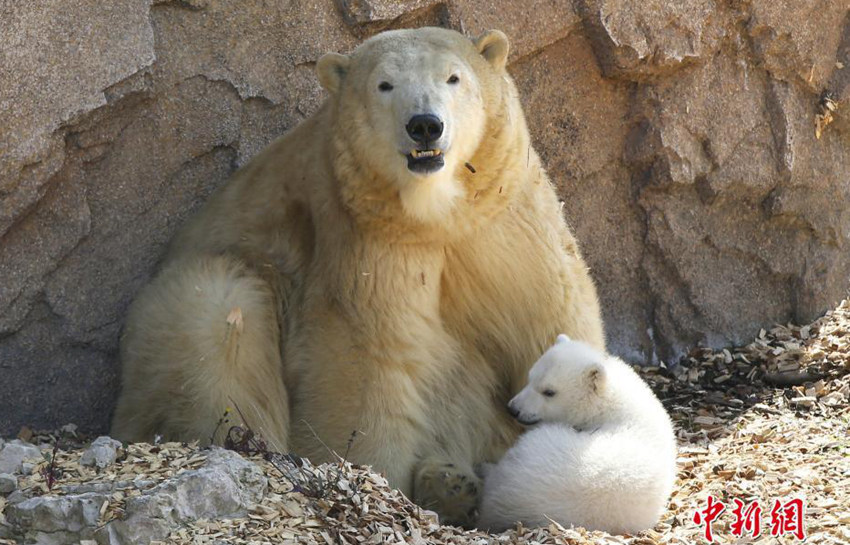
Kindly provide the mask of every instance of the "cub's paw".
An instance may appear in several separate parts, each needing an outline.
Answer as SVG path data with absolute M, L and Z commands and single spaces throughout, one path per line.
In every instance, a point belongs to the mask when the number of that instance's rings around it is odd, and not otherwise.
M 470 469 L 439 458 L 428 458 L 420 464 L 415 475 L 414 486 L 414 501 L 421 507 L 435 511 L 439 514 L 441 523 L 472 528 L 477 518 L 477 508 L 482 485 L 481 479 Z

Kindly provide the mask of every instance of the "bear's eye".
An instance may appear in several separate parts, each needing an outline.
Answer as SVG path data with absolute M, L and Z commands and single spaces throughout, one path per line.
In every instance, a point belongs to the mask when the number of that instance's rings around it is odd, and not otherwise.
M 551 389 L 547 389 L 542 392 L 542 394 L 546 397 L 551 398 L 555 396 L 556 394 L 557 393 L 553 390 Z
M 393 90 L 393 85 L 388 82 L 384 81 L 379 84 L 378 89 L 383 92 L 387 92 Z
M 447 83 L 452 84 L 457 84 L 459 81 L 459 76 L 454 74 L 448 78 Z

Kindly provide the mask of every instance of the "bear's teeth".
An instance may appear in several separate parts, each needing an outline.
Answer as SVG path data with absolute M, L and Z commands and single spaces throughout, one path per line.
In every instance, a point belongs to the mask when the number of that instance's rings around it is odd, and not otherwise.
M 439 150 L 412 150 L 411 155 L 415 158 L 430 157 L 439 156 L 442 152 Z

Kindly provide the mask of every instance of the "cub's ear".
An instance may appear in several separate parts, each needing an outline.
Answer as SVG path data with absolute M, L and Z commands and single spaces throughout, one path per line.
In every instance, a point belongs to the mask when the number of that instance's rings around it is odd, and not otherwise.
M 350 64 L 350 57 L 336 53 L 327 53 L 318 60 L 316 67 L 316 71 L 319 81 L 323 88 L 332 94 L 338 92 L 343 79 L 347 72 Z
M 583 376 L 587 386 L 595 393 L 600 393 L 604 390 L 607 380 L 607 374 L 604 366 L 600 362 L 595 362 L 587 366 L 583 373 Z
M 509 51 L 509 44 L 507 36 L 502 32 L 498 30 L 489 30 L 473 41 L 479 53 L 492 65 L 497 69 L 504 69 L 506 64 Z
M 557 336 L 556 340 L 556 344 L 561 344 L 566 343 L 571 341 L 571 340 L 567 335 L 562 333 Z

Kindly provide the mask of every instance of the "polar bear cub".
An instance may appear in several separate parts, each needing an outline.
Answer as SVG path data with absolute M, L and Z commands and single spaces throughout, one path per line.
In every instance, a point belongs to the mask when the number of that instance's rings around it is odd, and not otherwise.
M 560 334 L 557 341 L 530 369 L 528 385 L 509 402 L 509 411 L 522 424 L 535 427 L 525 432 L 498 463 L 483 467 L 485 481 L 478 527 L 501 532 L 520 520 L 525 526 L 546 526 L 549 518 L 566 526 L 572 525 L 615 533 L 634 533 L 653 527 L 664 510 L 676 476 L 676 447 L 672 424 L 663 406 L 643 380 L 624 361 Z

